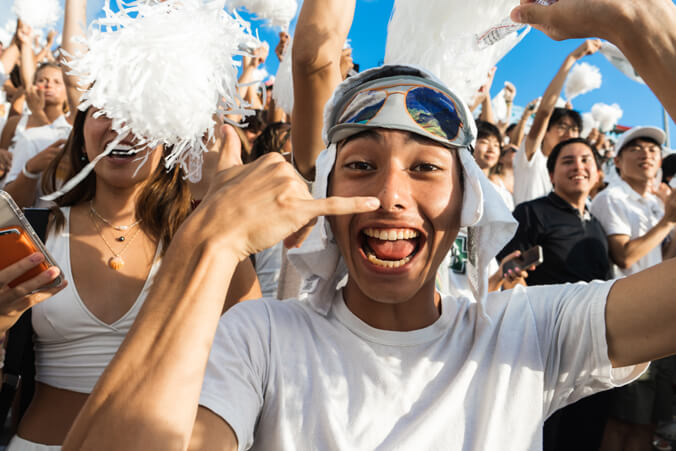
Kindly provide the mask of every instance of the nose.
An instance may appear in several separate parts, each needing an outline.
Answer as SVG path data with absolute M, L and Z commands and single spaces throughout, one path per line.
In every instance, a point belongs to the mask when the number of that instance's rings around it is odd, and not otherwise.
M 410 179 L 408 173 L 405 169 L 392 165 L 382 171 L 382 175 L 379 179 L 378 197 L 380 201 L 381 209 L 392 212 L 404 210 L 410 206 L 412 197 Z

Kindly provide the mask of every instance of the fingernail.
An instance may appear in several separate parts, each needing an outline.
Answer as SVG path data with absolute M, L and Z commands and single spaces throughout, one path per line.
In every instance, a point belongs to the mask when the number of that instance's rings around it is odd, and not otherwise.
M 516 22 L 521 23 L 522 21 L 521 13 L 519 9 L 514 9 L 512 12 L 511 17 L 514 22 Z
M 365 205 L 370 208 L 376 208 L 380 206 L 380 202 L 378 199 L 374 198 L 371 198 L 366 200 Z
M 44 260 L 44 256 L 40 253 L 35 253 L 30 256 L 30 262 L 33 263 L 39 263 L 43 261 Z

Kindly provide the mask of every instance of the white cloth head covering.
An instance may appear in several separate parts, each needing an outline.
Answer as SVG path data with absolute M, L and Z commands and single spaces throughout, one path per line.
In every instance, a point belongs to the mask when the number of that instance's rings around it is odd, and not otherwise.
M 476 137 L 476 127 L 467 106 L 435 77 L 424 70 L 410 66 L 384 66 L 368 70 L 343 82 L 326 105 L 323 135 L 327 148 L 319 156 L 316 162 L 316 175 L 312 194 L 316 198 L 326 198 L 328 191 L 328 181 L 336 159 L 337 143 L 328 138 L 333 135 L 336 117 L 349 100 L 350 94 L 359 91 L 366 82 L 387 77 L 417 77 L 420 83 L 437 88 L 442 87 L 445 93 L 457 100 L 458 112 L 464 123 L 464 133 L 459 139 L 463 145 L 458 148 L 458 155 L 463 168 L 464 182 L 463 204 L 461 214 L 461 226 L 469 227 L 469 243 L 468 276 L 471 288 L 482 313 L 488 285 L 487 265 L 507 243 L 515 232 L 517 224 L 497 192 L 477 165 L 469 150 Z M 300 295 L 319 313 L 325 315 L 329 311 L 337 289 L 343 286 L 347 273 L 347 269 L 326 218 L 320 217 L 307 238 L 300 248 L 288 251 L 289 258 L 300 272 L 304 280 Z M 375 119 L 366 127 L 398 129 L 419 133 L 407 126 L 398 127 L 397 123 L 383 124 Z M 341 127 L 341 140 L 346 138 L 345 127 Z M 363 129 L 364 125 L 358 125 L 353 134 Z M 423 136 L 429 135 L 419 132 Z

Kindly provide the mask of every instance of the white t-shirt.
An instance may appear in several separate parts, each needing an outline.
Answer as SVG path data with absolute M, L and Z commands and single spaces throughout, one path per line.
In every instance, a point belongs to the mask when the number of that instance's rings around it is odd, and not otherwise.
M 608 236 L 615 235 L 627 235 L 633 240 L 644 235 L 657 224 L 664 215 L 664 208 L 662 202 L 654 194 L 649 194 L 643 197 L 629 186 L 624 180 L 620 179 L 595 196 L 591 206 L 591 214 L 599 220 Z M 638 272 L 662 262 L 662 253 L 661 246 L 657 246 L 633 265 L 625 270 L 613 264 L 614 274 L 616 278 L 627 276 Z
M 270 299 L 241 303 L 222 316 L 206 370 L 200 403 L 230 423 L 238 439 L 239 449 L 274 450 L 542 450 L 542 423 L 553 411 L 588 395 L 635 379 L 646 366 L 612 369 L 608 358 L 604 312 L 610 282 L 559 286 L 520 288 L 490 295 L 486 304 L 489 320 L 477 316 L 477 302 L 444 296 L 441 317 L 427 328 L 409 332 L 382 331 L 365 324 L 346 307 L 339 290 L 327 315 L 321 316 L 307 303 L 295 300 L 279 301 Z
M 272 298 L 277 296 L 278 285 L 281 271 L 283 254 L 283 242 L 280 242 L 272 247 L 255 254 L 255 269 L 261 288 L 262 294 L 264 298 Z
M 513 160 L 514 182 L 514 191 L 513 196 L 515 205 L 548 195 L 552 190 L 552 186 L 548 171 L 546 166 L 547 158 L 542 152 L 541 148 L 536 149 L 530 161 L 526 158 L 526 140 L 524 139 Z
M 45 149 L 57 140 L 67 138 L 72 128 L 64 116 L 61 116 L 52 123 L 44 126 L 31 128 L 26 130 L 18 137 L 16 141 L 10 149 L 13 155 L 12 164 L 10 171 L 6 178 L 5 185 L 16 179 L 21 172 L 26 162 Z M 40 200 L 40 197 L 44 194 L 41 189 L 41 182 L 38 180 L 36 201 L 34 205 L 38 207 L 49 207 L 53 204 Z

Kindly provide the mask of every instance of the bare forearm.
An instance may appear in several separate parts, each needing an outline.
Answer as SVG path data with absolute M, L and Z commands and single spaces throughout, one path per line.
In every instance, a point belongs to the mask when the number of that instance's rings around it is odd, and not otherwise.
M 31 207 L 35 202 L 35 198 L 37 191 L 37 185 L 40 180 L 31 179 L 20 173 L 15 180 L 7 184 L 4 188 L 5 191 L 10 194 L 18 206 L 22 208 Z
M 3 66 L 5 73 L 9 74 L 18 61 L 20 52 L 16 44 L 12 43 L 8 48 L 4 50 L 0 56 L 0 62 Z
M 493 124 L 496 123 L 492 107 L 492 101 L 491 103 L 490 93 L 487 93 L 482 103 L 482 111 L 480 117 L 481 120 L 489 122 Z
M 510 142 L 516 146 L 520 147 L 524 137 L 527 120 L 531 113 L 531 109 L 524 112 L 524 113 L 517 124 L 512 131 L 510 137 Z
M 573 56 L 568 55 L 556 75 L 552 80 L 544 93 L 527 137 L 526 154 L 529 161 L 536 149 L 541 146 L 543 140 L 547 129 L 548 124 L 557 102 L 566 79 L 568 73 L 573 66 L 576 60 Z
M 206 363 L 223 305 L 223 300 L 238 261 L 224 245 L 218 248 L 193 237 L 199 235 L 199 227 L 189 226 L 183 227 L 168 250 L 151 292 L 121 348 L 103 375 L 72 428 L 64 445 L 63 450 L 183 450 L 187 448 L 194 422 Z
M 660 221 L 657 225 L 650 230 L 644 235 L 629 241 L 622 245 L 618 245 L 611 242 L 611 256 L 615 264 L 623 268 L 629 268 L 654 249 L 659 248 L 664 240 L 669 234 L 673 227 L 667 221 Z
M 673 325 L 676 318 L 676 260 L 671 260 L 616 282 L 608 297 L 606 312 L 606 328 L 609 357 L 615 367 L 625 366 L 653 360 L 676 353 L 676 329 Z
M 674 73 L 676 73 L 676 7 L 671 0 L 648 0 L 644 1 L 627 3 L 632 7 L 621 16 L 623 23 L 610 30 L 608 39 L 617 44 L 636 70 L 653 91 L 672 117 L 676 117 L 676 91 L 674 87 Z
M 323 122 L 323 110 L 334 89 L 342 79 L 340 71 L 340 60 L 342 49 L 352 22 L 356 0 L 306 0 L 303 4 L 296 29 L 296 38 L 293 42 L 294 106 L 292 128 L 292 143 L 295 161 L 298 170 L 308 179 L 314 178 L 314 167 L 316 158 L 323 149 L 321 133 Z
M 87 50 L 83 44 L 77 42 L 73 38 L 80 36 L 84 36 L 84 28 L 87 22 L 86 18 L 87 0 L 66 0 L 62 40 L 62 47 L 68 54 L 73 55 Z M 80 102 L 80 97 L 81 93 L 78 88 L 79 79 L 75 76 L 68 75 L 68 71 L 64 70 L 63 75 L 67 88 L 69 107 L 71 111 L 75 111 Z M 61 59 L 68 59 L 66 56 Z

